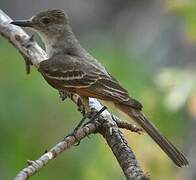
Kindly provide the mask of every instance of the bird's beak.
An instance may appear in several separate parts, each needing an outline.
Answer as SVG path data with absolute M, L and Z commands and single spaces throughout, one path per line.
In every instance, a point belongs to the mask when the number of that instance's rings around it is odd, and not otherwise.
M 18 20 L 17 21 L 13 21 L 10 23 L 21 27 L 32 27 L 33 25 L 33 24 L 31 20 Z

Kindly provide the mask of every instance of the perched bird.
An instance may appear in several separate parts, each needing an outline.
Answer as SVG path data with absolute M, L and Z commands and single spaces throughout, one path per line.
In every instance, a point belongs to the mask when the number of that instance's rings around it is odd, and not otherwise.
M 141 103 L 129 96 L 129 94 L 109 72 L 93 57 L 82 47 L 76 38 L 70 26 L 69 19 L 66 13 L 61 10 L 50 10 L 41 12 L 27 20 L 15 21 L 10 23 L 16 25 L 23 27 L 30 27 L 39 34 L 45 45 L 47 56 L 48 54 L 48 59 L 41 62 L 39 66 L 39 70 L 47 82 L 53 87 L 58 90 L 78 94 L 82 99 L 83 104 L 85 105 L 86 111 L 89 111 L 89 105 L 88 101 L 90 96 L 91 97 L 99 99 L 103 104 L 107 106 L 108 102 L 114 106 L 117 109 L 123 112 L 131 118 L 145 130 L 152 138 L 173 161 L 178 167 L 188 165 L 188 161 L 180 151 L 160 133 L 156 127 L 148 120 L 142 112 L 142 107 Z

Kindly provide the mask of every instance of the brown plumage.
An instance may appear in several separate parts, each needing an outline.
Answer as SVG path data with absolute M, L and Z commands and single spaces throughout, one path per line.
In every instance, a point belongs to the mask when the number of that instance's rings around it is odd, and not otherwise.
M 42 73 L 43 77 L 47 80 L 49 84 L 56 88 L 60 90 L 64 90 L 71 91 L 78 94 L 83 97 L 94 97 L 103 100 L 109 101 L 120 102 L 129 106 L 135 109 L 142 110 L 142 105 L 138 101 L 130 97 L 128 93 L 125 89 L 121 87 L 117 80 L 115 79 L 108 73 L 107 74 L 95 67 L 89 62 L 82 58 L 74 56 L 66 55 L 54 55 L 51 59 L 44 61 L 40 63 L 39 71 Z
M 126 105 L 118 104 L 117 107 L 132 118 L 136 122 L 140 125 L 161 148 L 173 161 L 177 166 L 181 167 L 189 164 L 188 163 L 188 162 L 184 155 L 165 137 L 161 134 L 157 128 L 148 120 L 142 112 L 134 109 L 128 108 Z

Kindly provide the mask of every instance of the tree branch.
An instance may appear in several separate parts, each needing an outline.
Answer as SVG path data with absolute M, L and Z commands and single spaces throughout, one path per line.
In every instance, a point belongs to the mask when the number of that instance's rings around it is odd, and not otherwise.
M 115 121 L 118 127 L 119 128 L 129 130 L 132 132 L 137 132 L 135 133 L 141 134 L 143 131 L 143 129 L 138 127 L 137 126 L 123 121 L 117 117 L 113 115 L 112 116 L 113 120 Z
M 78 140 L 81 140 L 92 133 L 96 131 L 96 130 L 100 125 L 101 124 L 96 121 L 93 123 L 89 123 L 83 127 L 78 130 L 75 134 L 75 136 L 71 135 L 66 136 L 65 138 L 44 154 L 38 159 L 34 161 L 28 160 L 28 167 L 25 168 L 19 172 L 15 178 L 15 180 L 22 180 L 27 179 L 38 171 L 42 169 L 43 167 L 44 166 L 49 163 L 49 161 L 55 158 L 63 152 L 68 149 L 72 146 L 78 142 Z
M 142 170 L 139 165 L 138 166 L 137 160 L 133 152 L 129 146 L 122 133 L 119 129 L 116 123 L 111 121 L 104 121 L 103 126 L 102 124 L 101 129 L 99 126 L 99 131 L 106 140 L 109 146 L 113 152 L 119 163 L 122 169 L 127 180 L 145 180 L 150 179 L 148 175 L 149 174 L 144 174 Z
M 35 174 L 36 172 L 41 170 L 43 166 L 47 165 L 50 161 L 56 157 L 64 151 L 74 145 L 79 140 L 81 140 L 91 133 L 95 133 L 99 132 L 106 140 L 109 146 L 113 152 L 121 167 L 127 180 L 145 180 L 149 179 L 149 176 L 145 175 L 142 170 L 138 164 L 135 156 L 131 149 L 128 145 L 123 135 L 120 131 L 118 127 L 128 129 L 132 131 L 140 132 L 140 129 L 138 129 L 134 126 L 124 122 L 121 122 L 118 118 L 111 115 L 108 111 L 104 111 L 95 121 L 87 123 L 84 127 L 80 128 L 76 133 L 75 136 L 71 135 L 66 136 L 62 141 L 57 144 L 47 152 L 38 159 L 34 161 L 28 161 L 28 166 L 18 173 L 14 180 L 24 180 Z M 0 34 L 10 41 L 14 46 L 21 53 L 24 58 L 26 63 L 27 71 L 29 71 L 30 64 L 35 66 L 37 68 L 39 67 L 39 63 L 44 60 L 47 59 L 47 55 L 43 49 L 23 30 L 19 27 L 9 24 L 12 20 L 4 12 L 0 10 Z M 90 105 L 91 109 L 98 111 L 103 107 L 95 98 L 90 98 Z M 69 95 L 73 102 L 77 104 L 81 111 L 81 106 L 79 102 L 79 97 L 73 93 Z

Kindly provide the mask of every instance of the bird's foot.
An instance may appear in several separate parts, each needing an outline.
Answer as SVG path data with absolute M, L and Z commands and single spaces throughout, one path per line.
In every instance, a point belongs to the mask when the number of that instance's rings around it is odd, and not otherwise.
M 90 114 L 90 121 L 94 121 L 101 113 L 107 109 L 104 105 L 99 111 L 95 111 L 94 108 Z
M 85 108 L 85 107 L 83 103 L 82 102 L 81 98 L 78 98 L 77 102 L 78 110 L 82 115 L 87 117 L 88 112 L 87 114 Z
M 74 132 L 77 132 L 82 126 L 87 117 L 87 115 L 84 115 L 83 117 L 77 125 L 74 130 Z
M 94 122 L 99 115 L 108 108 L 104 107 L 106 106 L 102 107 L 98 112 L 96 109 L 91 109 L 91 110 L 88 114 L 89 121 L 88 122 L 84 124 L 84 126 L 89 123 L 92 122 Z
M 101 110 L 98 111 L 94 109 L 90 109 L 92 110 L 90 112 L 85 114 L 81 120 L 75 128 L 73 132 L 73 133 L 70 134 L 65 137 L 66 138 L 68 136 L 72 136 L 76 139 L 77 143 L 77 144 L 74 145 L 77 146 L 80 144 L 80 140 L 78 140 L 77 135 L 78 130 L 82 127 L 83 127 L 90 122 L 92 122 L 106 109 L 108 109 L 104 106 Z M 87 118 L 90 119 L 88 122 L 83 125 L 84 122 Z
M 77 146 L 80 144 L 80 140 L 78 140 L 77 135 L 78 130 L 82 127 L 82 125 L 86 118 L 86 116 L 85 114 L 78 124 L 74 129 L 73 133 L 72 133 L 67 136 L 72 136 L 76 139 L 77 143 L 74 145 Z
M 76 144 L 75 142 L 74 146 L 78 146 L 80 143 L 80 141 L 77 137 L 77 131 L 74 130 L 73 132 L 68 134 L 68 135 L 65 136 L 63 140 L 66 140 L 67 137 L 73 136 L 75 138 Z
M 81 120 L 76 127 L 71 135 L 75 137 L 75 138 L 78 142 L 76 145 L 76 146 L 80 144 L 80 142 L 77 138 L 76 134 L 78 130 L 82 127 L 83 127 L 90 122 L 93 122 L 103 111 L 107 109 L 105 106 L 100 110 L 98 111 L 94 109 L 91 109 L 91 111 L 85 114 Z M 84 122 L 87 118 L 90 119 L 88 122 L 83 125 Z
M 100 111 L 94 110 L 96 109 L 90 109 L 92 110 L 88 112 L 83 115 L 83 117 L 78 124 L 74 130 L 74 132 L 77 132 L 78 129 L 84 126 L 90 122 L 94 121 L 106 108 L 105 105 Z M 84 122 L 88 117 L 89 121 L 83 125 Z

